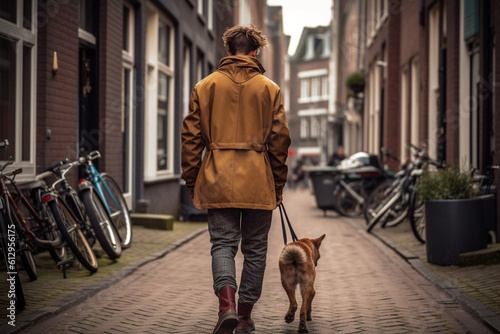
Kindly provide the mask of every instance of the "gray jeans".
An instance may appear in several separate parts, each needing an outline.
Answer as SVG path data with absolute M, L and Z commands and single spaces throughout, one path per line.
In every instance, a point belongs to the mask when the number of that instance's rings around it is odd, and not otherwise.
M 240 285 L 238 293 L 240 301 L 245 304 L 254 305 L 260 297 L 262 289 L 262 284 L 265 270 L 268 241 L 268 234 L 272 219 L 272 210 L 257 210 L 229 208 L 231 209 L 208 209 L 208 224 L 212 246 L 211 248 L 214 291 L 216 295 L 224 287 L 229 286 L 237 290 L 235 263 L 234 259 L 241 239 L 241 249 L 244 259 Z

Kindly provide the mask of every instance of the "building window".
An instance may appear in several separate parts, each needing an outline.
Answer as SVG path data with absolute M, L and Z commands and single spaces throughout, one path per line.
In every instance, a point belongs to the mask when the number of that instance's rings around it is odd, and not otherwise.
M 328 88 L 328 78 L 327 76 L 323 76 L 321 79 L 322 89 L 322 99 L 324 100 L 328 100 L 328 93 L 329 95 Z
M 98 4 L 95 0 L 82 0 L 78 2 L 79 8 L 79 38 L 93 45 L 97 44 L 96 43 L 97 28 L 98 22 L 96 12 L 97 14 Z
M 310 137 L 314 139 L 319 138 L 320 130 L 320 123 L 317 116 L 313 116 L 311 117 L 310 132 Z
M 419 115 L 420 80 L 419 75 L 420 71 L 418 61 L 416 58 L 411 60 L 411 75 L 410 73 L 411 81 L 411 104 L 410 108 L 411 112 L 411 138 L 410 143 L 415 145 L 419 145 L 419 136 L 420 126 Z
M 190 96 L 192 88 L 191 81 L 191 44 L 186 43 L 184 47 L 183 68 L 183 118 L 187 116 L 189 112 L 189 104 Z
M 297 75 L 300 85 L 300 96 L 297 103 L 307 103 L 321 101 L 328 101 L 328 71 L 325 67 L 317 69 L 299 72 Z
M 310 78 L 300 79 L 300 100 L 305 100 L 309 98 L 310 94 Z
M 319 99 L 320 95 L 320 87 L 321 89 L 320 82 L 320 78 L 318 77 L 313 77 L 315 78 L 311 78 L 311 96 L 314 100 Z
M 25 169 L 21 177 L 26 178 L 35 175 L 35 157 L 33 148 L 35 147 L 35 121 L 36 117 L 35 108 L 36 84 L 36 25 L 32 24 L 35 15 L 36 1 L 2 1 L 0 8 L 0 130 L 0 140 L 8 139 L 10 144 L 8 155 L 14 159 L 16 165 Z M 1 155 L 0 160 L 5 156 Z M 22 12 L 22 16 L 17 15 Z
M 123 25 L 122 58 L 122 125 L 121 125 L 123 149 L 124 151 L 122 164 L 123 170 L 122 190 L 127 201 L 131 201 L 132 167 L 132 149 L 133 100 L 133 81 L 134 55 L 134 9 L 130 6 L 126 4 L 123 8 Z
M 157 170 L 167 170 L 169 161 L 167 156 L 168 150 L 169 119 L 168 114 L 168 96 L 170 79 L 168 75 L 160 71 L 158 72 L 158 78 L 157 117 L 157 130 L 158 128 L 157 137 Z
M 213 28 L 213 0 L 198 0 L 197 3 L 197 9 L 199 17 L 207 24 L 208 29 L 212 30 Z
M 300 119 L 300 138 L 303 139 L 307 139 L 309 136 L 309 119 L 306 117 Z
M 164 22 L 159 21 L 158 26 L 159 24 L 158 33 L 158 61 L 166 66 L 170 66 L 170 47 L 171 39 L 170 41 L 171 30 L 170 26 Z
M 174 102 L 173 89 L 174 85 L 175 67 L 173 55 L 174 51 L 174 28 L 172 24 L 166 17 L 159 13 L 158 9 L 152 5 L 147 6 L 147 27 L 146 52 L 147 64 L 146 119 L 145 160 L 145 180 L 152 180 L 173 175 L 174 170 L 174 126 L 173 122 L 174 118 L 173 110 Z
M 400 142 L 400 160 L 403 161 L 408 157 L 411 158 L 408 154 L 408 144 L 407 140 L 408 132 L 407 134 L 408 126 L 409 111 L 408 100 L 408 69 L 403 69 L 401 76 L 401 122 L 400 127 L 401 131 Z

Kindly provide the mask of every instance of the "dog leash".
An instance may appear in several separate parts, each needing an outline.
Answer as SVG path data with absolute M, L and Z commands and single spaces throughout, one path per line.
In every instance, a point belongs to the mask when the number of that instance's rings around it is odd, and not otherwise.
M 281 220 L 283 233 L 284 244 L 287 245 L 287 236 L 285 224 L 283 216 L 283 212 L 284 213 L 293 241 L 297 241 L 298 239 L 292 227 L 288 217 L 284 206 L 282 202 L 279 206 Z

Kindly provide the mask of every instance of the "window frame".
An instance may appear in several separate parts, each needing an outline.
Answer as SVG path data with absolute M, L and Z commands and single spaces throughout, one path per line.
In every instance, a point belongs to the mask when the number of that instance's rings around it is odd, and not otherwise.
M 24 14 L 24 1 L 17 1 L 16 23 L 4 19 L 0 19 L 0 35 L 14 44 L 16 64 L 15 69 L 15 114 L 15 138 L 8 138 L 10 142 L 14 141 L 15 150 L 14 154 L 9 154 L 15 157 L 14 164 L 7 169 L 19 168 L 23 168 L 23 173 L 17 176 L 19 181 L 32 179 L 36 174 L 36 96 L 37 48 L 37 25 L 35 24 L 37 12 L 37 0 L 31 1 L 31 28 L 25 28 L 23 24 Z M 28 143 L 23 143 L 23 88 L 25 83 L 23 72 L 24 56 L 25 46 L 29 47 L 31 51 L 29 82 L 30 97 L 29 106 L 29 114 L 30 118 Z M 23 154 L 22 150 L 24 145 L 29 145 L 30 149 L 28 160 L 23 160 Z M 2 153 L 0 160 L 4 157 Z M 6 138 L 0 138 L 1 141 Z
M 300 117 L 300 139 L 304 140 L 309 139 L 309 117 L 307 116 L 305 117 Z
M 128 3 L 124 3 L 123 7 L 128 9 L 128 17 L 123 17 L 124 20 L 127 20 L 128 38 L 128 49 L 122 49 L 122 118 L 121 116 L 122 124 L 121 129 L 131 135 L 133 132 L 134 116 L 134 101 L 133 97 L 134 87 L 134 65 L 135 61 L 134 56 L 134 45 L 135 41 L 134 36 L 135 29 L 134 12 L 134 8 Z M 129 135 L 128 147 L 123 148 L 126 152 L 128 171 L 125 176 L 128 188 L 125 188 L 125 184 L 121 185 L 124 191 L 124 197 L 129 207 L 132 207 L 132 199 L 133 179 L 132 175 L 133 163 L 133 137 Z M 129 96 L 125 96 L 126 71 L 128 71 L 128 87 Z M 125 116 L 125 108 L 128 104 L 129 111 L 128 120 Z
M 145 127 L 145 134 L 144 149 L 145 153 L 144 170 L 144 178 L 145 182 L 152 182 L 175 177 L 175 166 L 174 162 L 175 156 L 174 148 L 175 136 L 175 129 L 174 125 L 175 117 L 174 103 L 175 71 L 175 26 L 172 21 L 155 6 L 148 3 L 146 9 L 146 59 L 147 63 L 146 80 Z M 158 117 L 158 84 L 159 72 L 165 74 L 169 79 L 169 87 L 167 93 L 167 123 L 166 144 L 167 166 L 165 170 L 158 169 L 158 127 L 157 123 Z M 160 62 L 158 51 L 158 32 L 160 20 L 170 28 L 169 43 L 169 65 Z

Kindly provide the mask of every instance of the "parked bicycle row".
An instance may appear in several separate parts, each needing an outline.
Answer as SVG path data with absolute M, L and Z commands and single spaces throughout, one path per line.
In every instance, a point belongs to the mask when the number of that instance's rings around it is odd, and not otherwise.
M 422 243 L 426 242 L 425 227 L 425 205 L 418 195 L 418 183 L 424 172 L 432 169 L 437 170 L 444 169 L 444 165 L 431 159 L 425 149 L 410 145 L 413 155 L 413 159 L 405 162 L 398 171 L 389 170 L 381 165 L 377 156 L 361 152 L 355 154 L 341 161 L 339 165 L 335 167 L 310 168 L 308 172 L 312 182 L 318 208 L 325 210 L 333 210 L 344 216 L 351 217 L 358 217 L 363 215 L 366 222 L 366 231 L 370 233 L 377 224 L 382 228 L 393 227 L 405 221 L 409 222 L 413 233 L 418 241 Z M 471 171 L 470 178 L 477 188 L 475 192 L 480 195 L 492 193 L 491 187 L 494 179 L 494 170 L 500 166 L 489 166 L 485 175 L 476 174 L 475 170 Z M 382 149 L 382 153 L 386 157 L 399 161 L 397 157 Z
M 437 169 L 443 169 L 444 165 L 429 158 L 425 148 L 421 149 L 411 144 L 413 159 L 404 163 L 399 171 L 395 171 L 382 167 L 377 156 L 361 152 L 355 154 L 341 161 L 339 165 L 335 167 L 309 169 L 309 176 L 311 177 L 318 207 L 324 210 L 333 210 L 344 216 L 353 217 L 364 216 L 367 232 L 371 232 L 377 224 L 382 228 L 395 226 L 405 221 L 409 221 L 413 233 L 418 241 L 425 244 L 425 208 L 424 203 L 417 195 L 417 187 L 418 181 L 426 169 L 432 168 Z M 487 187 L 492 184 L 493 179 L 492 175 L 475 175 L 474 178 L 480 182 L 485 182 Z M 382 149 L 384 156 L 400 161 L 396 157 Z M 489 188 L 481 191 L 489 194 Z
M 66 159 L 49 166 L 44 172 L 36 176 L 36 180 L 28 183 L 20 184 L 15 179 L 18 174 L 22 173 L 22 169 L 18 168 L 7 172 L 6 168 L 13 164 L 13 160 L 8 154 L 9 143 L 7 139 L 0 143 L 0 149 L 4 150 L 4 163 L 0 165 L 0 216 L 1 250 L 6 268 L 7 278 L 11 283 L 12 299 L 18 310 L 24 309 L 26 304 L 19 275 L 20 268 L 24 270 L 31 280 L 37 280 L 37 270 L 33 254 L 44 251 L 49 252 L 57 267 L 66 275 L 65 269 L 76 260 L 91 273 L 97 272 L 98 264 L 93 247 L 97 241 L 110 259 L 119 259 L 123 249 L 131 247 L 132 237 L 132 225 L 128 208 L 118 185 L 110 175 L 99 172 L 92 161 L 101 157 L 98 151 L 82 154 L 78 160 L 71 162 Z M 79 181 L 77 192 L 66 178 L 67 173 L 76 166 L 82 166 L 86 176 Z

